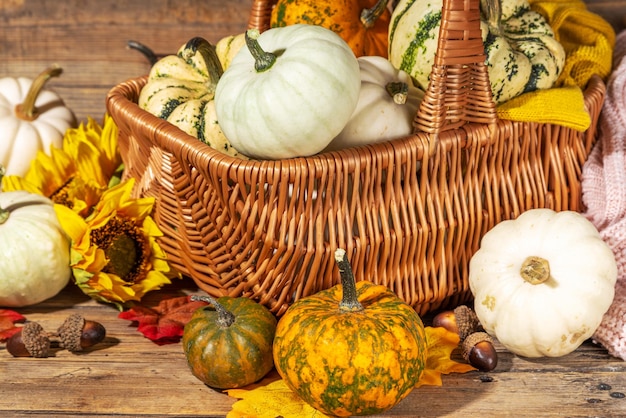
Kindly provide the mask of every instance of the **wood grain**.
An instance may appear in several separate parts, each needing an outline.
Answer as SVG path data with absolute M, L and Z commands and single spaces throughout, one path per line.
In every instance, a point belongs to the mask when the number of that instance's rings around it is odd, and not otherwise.
M 175 53 L 181 45 L 194 36 L 202 36 L 214 43 L 224 36 L 242 32 L 247 27 L 247 17 L 251 3 L 246 0 L 182 0 L 128 1 L 124 0 L 51 2 L 43 0 L 4 1 L 0 2 L 0 14 L 2 21 L 0 28 L 0 75 L 5 76 L 24 76 L 32 78 L 49 66 L 57 62 L 65 71 L 59 78 L 50 81 L 48 86 L 58 92 L 81 121 L 90 116 L 100 120 L 105 111 L 104 99 L 109 89 L 121 82 L 147 73 L 151 66 L 139 52 L 127 48 L 127 41 L 134 40 L 143 43 L 160 55 Z
M 54 356 L 46 359 L 12 358 L 0 343 L 0 416 L 22 416 L 33 414 L 48 416 L 81 416 L 150 417 L 183 416 L 189 417 L 226 416 L 235 400 L 204 385 L 190 373 L 180 344 L 157 345 L 142 336 L 130 321 L 119 319 L 116 308 L 89 300 L 74 285 L 69 285 L 62 293 L 46 302 L 18 310 L 30 320 L 39 322 L 46 330 L 55 330 L 70 313 L 79 312 L 86 318 L 101 322 L 107 328 L 107 336 L 104 342 L 80 354 L 73 354 L 63 350 L 54 352 Z M 604 349 L 588 341 L 572 354 L 559 358 L 525 359 L 512 355 L 498 344 L 499 366 L 491 373 L 474 372 L 443 376 L 443 387 L 426 386 L 416 389 L 403 401 L 383 416 L 393 417 L 466 417 L 487 416 L 542 417 L 583 416 L 620 417 L 626 409 L 626 399 L 615 397 L 626 392 L 626 362 L 609 356 Z M 166 290 L 187 293 L 197 293 L 193 283 L 184 279 Z

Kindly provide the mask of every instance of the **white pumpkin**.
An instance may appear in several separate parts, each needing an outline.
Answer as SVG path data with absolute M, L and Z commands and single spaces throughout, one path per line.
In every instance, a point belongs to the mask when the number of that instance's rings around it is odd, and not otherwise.
M 358 61 L 347 43 L 332 31 L 321 26 L 297 24 L 268 30 L 259 35 L 257 30 L 248 30 L 247 47 L 240 50 L 217 83 L 215 98 L 216 112 L 220 127 L 235 148 L 247 156 L 259 159 L 278 159 L 312 155 L 320 152 L 339 134 L 349 120 L 358 101 L 360 85 L 360 77 Z
M 556 212 L 549 209 L 530 209 L 513 220 L 500 222 L 485 234 L 478 250 L 470 260 L 469 271 L 469 285 L 475 299 L 474 305 L 475 311 L 485 331 L 494 337 L 511 352 L 524 357 L 558 357 L 572 352 L 594 333 L 613 300 L 617 273 L 615 257 L 609 246 L 603 241 L 594 225 L 581 214 L 571 211 Z
M 36 304 L 54 296 L 68 284 L 71 275 L 70 262 L 70 242 L 59 222 L 52 203 L 47 197 L 23 191 L 0 192 L 0 246 L 2 253 L 0 260 L 0 306 L 9 307 L 21 307 Z
M 61 148 L 66 129 L 76 127 L 76 121 L 74 113 L 66 106 L 60 96 L 54 92 L 43 88 L 48 78 L 60 75 L 62 69 L 58 67 L 52 67 L 38 76 L 35 80 L 23 77 L 16 78 L 6 77 L 0 79 L 0 163 L 5 167 L 7 175 L 14 175 L 23 176 L 30 166 L 31 162 L 40 150 L 50 155 L 51 147 Z
M 358 60 L 360 68 L 361 85 L 359 99 L 356 108 L 347 124 L 337 137 L 330 143 L 326 150 L 333 150 L 390 140 L 410 135 L 413 131 L 413 121 L 425 92 L 415 86 L 410 76 L 405 72 L 397 69 L 385 58 L 378 56 L 360 56 Z

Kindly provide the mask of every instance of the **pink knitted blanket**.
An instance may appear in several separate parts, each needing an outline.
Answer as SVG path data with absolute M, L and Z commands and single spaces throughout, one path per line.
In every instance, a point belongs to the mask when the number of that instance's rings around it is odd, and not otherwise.
M 615 299 L 592 338 L 609 350 L 609 354 L 626 360 L 626 30 L 617 36 L 613 57 L 613 71 L 607 82 L 607 96 L 599 119 L 598 140 L 583 168 L 582 175 L 583 202 L 586 208 L 584 215 L 596 226 L 604 240 L 612 249 L 615 255 L 618 267 L 618 277 L 615 290 Z

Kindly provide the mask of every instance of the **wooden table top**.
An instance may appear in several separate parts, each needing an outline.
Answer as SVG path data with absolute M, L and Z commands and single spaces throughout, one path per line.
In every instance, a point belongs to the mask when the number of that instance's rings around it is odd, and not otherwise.
M 15 417 L 33 414 L 45 416 L 154 417 L 176 416 L 195 417 L 223 417 L 228 413 L 235 399 L 204 385 L 190 373 L 180 343 L 158 345 L 143 336 L 131 322 L 118 318 L 119 311 L 112 306 L 97 303 L 88 298 L 74 285 L 70 285 L 57 296 L 36 306 L 17 310 L 30 320 L 38 322 L 47 330 L 55 330 L 70 313 L 79 313 L 86 318 L 102 323 L 108 331 L 104 342 L 80 354 L 73 354 L 65 350 L 54 351 L 54 356 L 45 359 L 14 358 L 0 345 L 0 415 Z M 498 365 L 494 371 L 487 373 L 477 371 L 443 376 L 443 387 L 426 386 L 416 389 L 404 400 L 384 415 L 391 417 L 564 417 L 618 417 L 626 415 L 626 362 L 608 355 L 606 350 L 589 341 L 569 355 L 559 358 L 524 359 L 510 354 L 498 344 Z M 175 284 L 186 293 L 197 293 L 193 281 L 184 280 Z
M 211 42 L 246 29 L 250 0 L 133 0 L 119 0 L 50 2 L 43 0 L 3 0 L 0 4 L 0 75 L 33 77 L 54 62 L 64 67 L 64 74 L 48 84 L 59 93 L 81 122 L 90 116 L 100 121 L 105 111 L 105 97 L 110 88 L 121 82 L 148 73 L 149 65 L 142 55 L 126 48 L 127 41 L 132 39 L 150 46 L 159 54 L 171 53 L 193 36 L 204 36 Z M 56 297 L 35 306 L 18 310 L 30 320 L 39 322 L 46 328 L 55 329 L 70 313 L 77 312 L 104 325 L 108 331 L 106 341 L 86 353 L 77 355 L 61 350 L 48 359 L 13 358 L 0 346 L 0 416 L 98 416 L 102 417 L 225 416 L 235 399 L 205 386 L 189 372 L 180 344 L 157 345 L 142 336 L 128 321 L 119 319 L 115 307 L 95 303 L 71 285 Z M 588 341 L 572 354 L 560 358 L 524 359 L 512 355 L 499 346 L 499 366 L 491 373 L 472 372 L 465 374 L 444 376 L 443 387 L 423 387 L 415 390 L 385 416 L 426 417 L 501 417 L 588 416 L 613 417 L 626 416 L 626 362 L 609 356 L 604 349 Z M 624 0 L 588 0 L 589 7 L 606 17 L 619 30 L 623 29 L 626 6 Z M 192 282 L 184 282 L 187 293 L 197 291 Z

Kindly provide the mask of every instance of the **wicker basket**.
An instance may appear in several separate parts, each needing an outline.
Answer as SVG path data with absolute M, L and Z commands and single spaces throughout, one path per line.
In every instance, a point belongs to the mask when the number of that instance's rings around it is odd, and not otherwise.
M 599 77 L 592 78 L 584 94 L 593 125 L 584 133 L 555 125 L 498 120 L 492 100 L 480 37 L 478 0 L 444 0 L 441 34 L 429 89 L 415 119 L 416 133 L 402 139 L 303 158 L 274 161 L 247 161 L 225 156 L 135 105 L 146 76 L 130 80 L 112 88 L 107 98 L 107 108 L 120 129 L 120 148 L 126 168 L 125 175 L 136 179 L 135 196 L 156 196 L 155 217 L 164 234 L 159 241 L 174 266 L 212 296 L 246 296 L 258 301 L 280 316 L 294 300 L 339 283 L 333 253 L 338 246 L 346 249 L 357 277 L 388 286 L 421 314 L 469 301 L 468 264 L 485 232 L 502 220 L 512 218 L 529 209 L 543 207 L 559 210 L 581 210 L 581 169 L 595 141 L 597 122 L 606 89 Z M 249 25 L 266 29 L 273 1 L 254 1 Z

